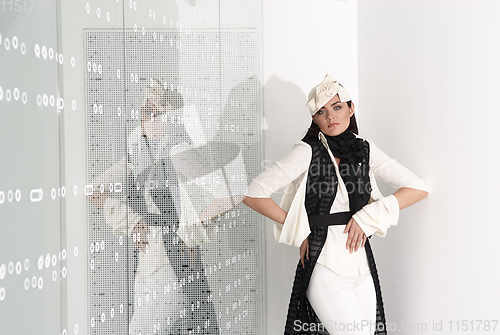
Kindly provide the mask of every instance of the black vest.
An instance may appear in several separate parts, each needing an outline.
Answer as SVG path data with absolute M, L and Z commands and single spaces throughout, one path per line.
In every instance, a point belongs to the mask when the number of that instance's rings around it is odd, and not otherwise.
M 339 168 L 340 175 L 347 189 L 349 200 L 349 211 L 332 214 L 329 214 L 337 192 L 338 181 L 334 163 L 330 157 L 327 149 L 317 137 L 301 139 L 312 147 L 312 155 L 307 178 L 305 196 L 305 206 L 308 217 L 318 215 L 326 219 L 328 224 L 346 224 L 353 214 L 367 204 L 372 190 L 369 177 L 369 142 L 360 138 L 356 138 L 362 153 L 358 158 L 352 158 L 353 161 L 340 161 Z M 331 335 L 323 326 L 319 326 L 321 321 L 307 299 L 306 293 L 312 273 L 327 237 L 328 226 L 315 219 L 309 218 L 309 225 L 311 232 L 308 237 L 309 245 L 309 260 L 305 259 L 305 266 L 303 269 L 300 258 L 298 261 L 285 325 L 284 335 Z M 376 317 L 376 328 L 373 335 L 387 335 L 385 321 L 385 316 L 382 298 L 375 261 L 369 242 L 371 235 L 366 239 L 365 248 L 368 262 L 375 287 L 377 300 Z M 309 325 L 307 331 L 299 326 L 304 324 Z M 333 320 L 335 316 L 331 316 Z
M 202 260 L 200 247 L 188 248 L 184 241 L 176 234 L 180 224 L 176 209 L 175 201 L 180 202 L 180 191 L 173 195 L 171 189 L 179 187 L 176 170 L 171 159 L 167 158 L 155 162 L 141 174 L 135 177 L 128 172 L 127 187 L 126 187 L 128 205 L 143 218 L 146 225 L 162 227 L 162 237 L 167 256 L 184 294 L 183 306 L 186 312 L 186 316 L 177 318 L 174 323 L 168 331 L 169 334 L 182 334 L 196 331 L 197 334 L 219 334 L 219 327 L 214 303 L 210 299 L 211 291 L 204 270 L 205 266 Z M 157 178 L 158 186 L 150 190 L 150 194 L 154 203 L 159 210 L 161 214 L 153 214 L 148 211 L 144 196 L 145 188 L 145 182 L 152 171 Z M 138 264 L 138 249 L 134 248 L 135 255 L 133 262 L 134 274 L 136 273 Z M 160 333 L 167 332 L 163 328 Z
M 305 207 L 308 215 L 329 214 L 336 195 L 338 182 L 334 164 L 329 155 L 327 149 L 319 139 L 304 138 L 303 141 L 309 144 L 312 149 L 312 155 L 309 167 L 307 179 L 305 199 Z M 340 161 L 339 167 L 339 171 L 348 192 L 350 209 L 353 213 L 359 210 L 369 201 L 372 188 L 371 188 L 369 176 L 369 142 L 360 138 L 355 139 L 360 142 L 363 152 L 361 159 L 354 161 Z

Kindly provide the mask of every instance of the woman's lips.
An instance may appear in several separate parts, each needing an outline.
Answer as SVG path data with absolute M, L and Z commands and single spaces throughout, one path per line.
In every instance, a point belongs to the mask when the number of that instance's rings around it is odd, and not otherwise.
M 329 127 L 336 126 L 340 124 L 341 123 L 332 123 L 334 124 L 330 124 Z

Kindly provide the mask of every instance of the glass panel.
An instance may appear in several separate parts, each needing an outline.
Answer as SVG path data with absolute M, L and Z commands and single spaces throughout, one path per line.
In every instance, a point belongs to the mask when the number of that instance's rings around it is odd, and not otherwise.
M 213 1 L 84 1 L 62 1 L 5 1 L 0 4 L 0 97 L 2 152 L 6 158 L 0 185 L 0 219 L 4 227 L 0 236 L 0 322 L 3 330 L 28 335 L 36 324 L 38 334 L 263 334 L 265 327 L 262 217 L 240 203 L 248 182 L 260 172 L 261 158 L 260 3 L 249 4 Z
M 61 53 L 58 45 L 56 4 L 53 0 L 40 3 L 32 1 L 4 1 L 0 6 L 0 128 L 0 151 L 2 155 L 0 193 L 0 220 L 2 227 L 0 238 L 0 322 L 3 332 L 22 334 L 32 333 L 34 323 L 39 333 L 54 334 L 60 331 L 61 293 L 65 261 L 62 257 L 62 198 L 67 193 L 60 183 L 61 159 L 60 126 L 64 103 L 57 81 L 58 73 L 71 56 Z M 30 322 L 24 322 L 26 314 L 30 316 Z
M 64 124 L 64 183 L 71 188 L 71 196 L 65 199 L 65 216 L 66 244 L 71 251 L 80 250 L 78 257 L 69 259 L 68 265 L 71 279 L 67 283 L 64 300 L 66 315 L 63 315 L 61 332 L 66 329 L 69 334 L 102 334 L 111 330 L 120 334 L 127 334 L 128 307 L 127 302 L 128 283 L 125 276 L 116 276 L 110 281 L 109 274 L 121 273 L 127 267 L 115 262 L 115 257 L 126 256 L 114 254 L 114 246 L 119 244 L 118 236 L 113 235 L 110 220 L 105 220 L 102 197 L 96 197 L 109 189 L 109 184 L 104 181 L 103 173 L 124 150 L 124 143 L 112 139 L 123 128 L 118 113 L 124 99 L 124 78 L 120 75 L 124 62 L 122 31 L 123 27 L 123 1 L 59 1 L 59 33 L 63 53 L 75 56 L 75 62 L 67 65 L 61 74 L 59 80 L 67 102 L 63 116 Z M 98 31 L 113 31 L 115 35 L 105 38 L 93 32 Z M 123 178 L 126 169 L 114 170 L 113 178 Z M 113 184 L 113 191 L 119 189 L 118 180 Z M 112 61 L 102 58 L 103 54 L 110 55 Z M 112 124 L 106 123 L 108 119 L 115 120 Z

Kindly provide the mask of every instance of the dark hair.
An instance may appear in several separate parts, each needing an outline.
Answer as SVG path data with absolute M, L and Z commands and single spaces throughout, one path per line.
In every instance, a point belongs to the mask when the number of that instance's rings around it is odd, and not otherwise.
M 319 126 L 312 120 L 309 128 L 307 132 L 303 138 L 302 139 L 303 141 L 307 139 L 318 139 L 318 135 L 320 130 Z M 355 114 L 353 114 L 350 118 L 349 126 L 348 126 L 347 130 L 349 130 L 353 132 L 354 133 L 359 135 L 358 130 Z M 351 101 L 350 99 L 347 103 L 348 107 L 351 108 Z

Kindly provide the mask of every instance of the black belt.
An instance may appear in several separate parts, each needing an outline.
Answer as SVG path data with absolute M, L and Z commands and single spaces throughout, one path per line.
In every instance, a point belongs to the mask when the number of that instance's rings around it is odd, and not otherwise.
M 336 225 L 346 225 L 349 221 L 354 213 L 350 211 L 344 211 L 340 212 L 325 214 L 312 215 L 308 216 L 309 223 L 311 227 L 325 226 Z
M 315 228 L 325 227 L 333 225 L 347 225 L 352 216 L 355 213 L 351 211 L 342 211 L 344 212 L 339 212 L 327 214 L 312 215 L 308 215 L 309 225 L 311 230 L 315 230 Z M 370 239 L 373 235 L 368 236 Z

